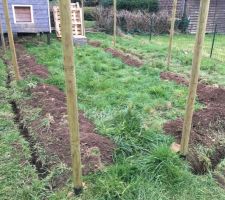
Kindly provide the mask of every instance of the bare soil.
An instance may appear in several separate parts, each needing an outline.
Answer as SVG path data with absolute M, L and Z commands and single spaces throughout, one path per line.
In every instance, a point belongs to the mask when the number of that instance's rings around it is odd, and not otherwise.
M 30 75 L 34 75 L 44 79 L 47 79 L 49 75 L 49 73 L 47 69 L 42 65 L 40 65 L 36 63 L 36 59 L 32 56 L 28 54 L 27 53 L 21 44 L 16 44 L 17 53 L 18 59 L 18 63 L 20 68 L 20 72 L 22 77 L 25 78 Z
M 39 84 L 34 88 L 30 89 L 31 98 L 20 102 L 19 106 L 21 110 L 21 119 L 27 119 L 29 110 L 40 108 L 41 109 L 40 116 L 28 123 L 27 124 L 27 129 L 35 135 L 36 142 L 44 148 L 49 168 L 50 168 L 59 163 L 59 161 L 68 165 L 71 166 L 70 138 L 67 121 L 66 102 L 66 97 L 63 91 L 60 91 L 57 87 L 46 84 Z M 97 133 L 94 125 L 88 120 L 83 112 L 79 110 L 80 136 L 81 154 L 82 158 L 83 172 L 84 175 L 101 170 L 106 165 L 113 163 L 113 158 L 112 158 L 115 147 L 114 143 L 108 138 L 101 136 Z M 25 78 L 30 75 L 34 75 L 44 79 L 48 78 L 49 74 L 48 70 L 44 66 L 37 64 L 35 58 L 29 55 L 21 45 L 17 44 L 16 46 L 21 75 Z
M 90 41 L 89 39 L 88 44 L 94 47 L 101 47 L 102 43 L 99 41 Z
M 121 59 L 123 62 L 124 63 L 130 66 L 139 67 L 141 67 L 144 63 L 133 55 L 127 54 L 123 52 L 116 49 L 110 48 L 105 49 L 106 52 L 111 53 L 113 57 L 117 57 Z
M 225 89 L 221 87 L 213 87 L 208 85 L 200 84 L 199 85 L 197 90 L 198 100 L 205 105 L 205 108 L 195 112 L 194 111 L 192 128 L 190 142 L 190 152 L 187 158 L 192 166 L 193 170 L 196 174 L 202 174 L 206 172 L 209 168 L 214 170 L 221 161 L 221 160 L 225 158 Z M 179 119 L 172 121 L 168 122 L 164 125 L 164 129 L 166 133 L 175 136 L 177 143 L 180 143 L 182 133 L 183 119 Z M 189 81 L 182 76 L 174 73 L 168 72 L 161 73 L 161 78 L 165 80 L 174 81 L 179 84 L 188 85 Z M 199 145 L 200 145 L 207 149 L 212 150 L 209 154 L 207 160 L 200 156 L 198 150 Z
M 142 66 L 144 63 L 135 55 L 130 54 L 126 53 L 125 53 L 122 51 L 112 48 L 107 48 L 106 47 L 105 52 L 111 53 L 113 57 L 119 58 L 123 61 L 122 62 L 130 66 L 138 67 L 138 68 Z M 88 41 L 88 44 L 94 47 L 101 47 L 102 43 L 99 41 Z

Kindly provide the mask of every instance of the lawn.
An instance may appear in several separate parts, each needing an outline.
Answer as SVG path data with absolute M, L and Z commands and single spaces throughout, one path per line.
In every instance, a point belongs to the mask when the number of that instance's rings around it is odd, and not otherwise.
M 173 137 L 164 134 L 163 123 L 183 116 L 188 89 L 184 86 L 178 85 L 172 82 L 160 80 L 160 73 L 167 70 L 166 59 L 168 36 L 154 36 L 150 42 L 148 36 L 138 36 L 118 37 L 116 48 L 126 52 L 135 54 L 143 59 L 145 64 L 140 68 L 130 67 L 117 58 L 113 58 L 110 54 L 105 52 L 103 48 L 110 47 L 112 37 L 102 33 L 93 33 L 86 35 L 92 40 L 102 41 L 102 48 L 95 48 L 89 45 L 76 48 L 75 53 L 76 71 L 78 86 L 78 95 L 79 107 L 95 125 L 99 134 L 110 137 L 116 143 L 117 147 L 114 157 L 114 164 L 97 173 L 83 177 L 86 186 L 83 195 L 76 199 L 93 200 L 176 200 L 190 200 L 195 199 L 208 200 L 225 199 L 225 191 L 219 187 L 212 177 L 211 173 L 200 176 L 192 174 L 188 163 L 170 151 L 169 146 L 174 141 Z M 51 45 L 47 45 L 38 38 L 23 43 L 30 54 L 34 55 L 39 63 L 47 67 L 52 76 L 45 81 L 64 90 L 63 62 L 60 42 L 53 38 Z M 215 50 L 216 59 L 209 60 L 208 53 L 212 36 L 207 36 L 202 69 L 202 78 L 205 82 L 214 84 L 225 85 L 223 77 L 225 71 L 222 52 L 224 35 L 218 38 L 218 46 Z M 175 39 L 173 59 L 170 70 L 184 74 L 188 77 L 190 70 L 194 37 L 189 35 L 176 35 Z M 71 182 L 60 191 L 50 191 L 48 195 L 42 186 L 43 182 L 34 177 L 34 183 L 40 183 L 40 189 L 31 190 L 32 199 L 42 199 L 43 195 L 38 191 L 44 191 L 45 196 L 50 196 L 49 199 L 67 199 L 67 195 L 71 188 Z M 203 108 L 201 104 L 197 102 L 196 109 Z M 10 199 L 18 199 L 10 192 Z M 2 187 L 8 187 L 5 182 Z M 0 169 L 4 168 L 1 163 Z M 26 176 L 21 174 L 22 179 Z
M 166 35 L 164 36 L 154 36 L 150 42 L 149 40 L 149 36 L 140 36 L 126 37 L 124 38 L 118 37 L 117 42 L 117 48 L 122 50 L 126 52 L 136 54 L 142 57 L 145 61 L 145 63 L 150 63 L 152 67 L 161 69 L 165 71 L 165 63 L 167 57 L 168 47 L 168 36 Z M 225 35 L 217 35 L 212 59 L 209 59 L 212 42 L 212 35 L 206 35 L 205 43 L 203 50 L 203 59 L 201 69 L 201 77 L 204 81 L 208 83 L 213 84 L 225 85 L 224 75 L 225 75 Z M 195 39 L 194 35 L 190 35 L 174 35 L 173 54 L 173 58 L 170 70 L 171 71 L 189 75 L 191 67 L 192 61 L 192 54 L 194 46 Z M 90 34 L 89 37 L 91 39 L 100 41 L 103 43 L 103 47 L 107 47 L 111 45 L 111 36 L 105 34 L 101 34 Z

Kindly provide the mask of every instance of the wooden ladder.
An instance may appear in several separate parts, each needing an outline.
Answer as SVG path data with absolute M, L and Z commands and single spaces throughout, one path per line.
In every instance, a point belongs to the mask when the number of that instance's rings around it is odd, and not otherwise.
M 83 14 L 82 13 L 82 9 L 79 4 L 80 3 L 72 3 L 71 6 L 71 10 L 72 24 L 72 28 L 73 36 L 84 36 L 82 18 Z M 57 37 L 60 38 L 62 37 L 61 32 L 61 26 L 60 15 L 60 11 L 59 6 L 54 6 L 53 9 L 53 13 L 55 24 L 55 28 Z

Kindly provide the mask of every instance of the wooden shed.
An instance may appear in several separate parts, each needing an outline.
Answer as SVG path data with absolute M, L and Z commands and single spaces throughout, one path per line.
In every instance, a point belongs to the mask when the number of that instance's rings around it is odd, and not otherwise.
M 214 30 L 216 23 L 217 25 L 217 32 L 221 33 L 225 33 L 225 1 L 223 0 L 211 0 L 209 14 L 207 26 L 207 33 L 212 33 Z M 178 0 L 177 11 L 177 18 L 181 18 L 184 13 L 186 12 L 188 17 L 190 21 L 189 27 L 188 29 L 190 33 L 196 33 L 197 29 L 198 16 L 199 14 L 200 0 Z M 172 9 L 173 0 L 159 0 L 159 6 L 161 10 L 168 10 L 170 13 Z
M 8 0 L 8 4 L 11 23 L 13 33 L 47 33 L 51 32 L 50 16 L 49 9 L 49 0 Z M 0 15 L 2 23 L 4 34 L 6 31 L 6 27 L 3 8 L 2 1 L 0 4 Z

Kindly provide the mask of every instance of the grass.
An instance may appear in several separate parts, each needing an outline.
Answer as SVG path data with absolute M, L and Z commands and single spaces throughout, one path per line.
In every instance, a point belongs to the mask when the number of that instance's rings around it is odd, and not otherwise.
M 14 115 L 11 106 L 8 102 L 9 94 L 10 94 L 8 88 L 6 88 L 6 79 L 7 77 L 6 68 L 1 59 L 0 61 L 0 134 L 0 178 L 1 182 L 0 187 L 0 199 L 40 199 L 45 197 L 45 183 L 39 180 L 35 170 L 33 166 L 29 162 L 30 158 L 30 154 L 29 145 L 23 138 L 20 134 L 14 122 Z
M 154 37 L 153 42 L 149 43 L 147 36 L 135 36 L 131 38 L 118 38 L 117 48 L 142 56 L 146 60 L 146 64 L 140 69 L 130 67 L 124 64 L 119 60 L 100 49 L 87 46 L 76 48 L 75 53 L 77 76 L 79 105 L 80 109 L 85 111 L 86 115 L 94 122 L 99 133 L 109 137 L 117 144 L 117 150 L 114 156 L 115 160 L 115 164 L 101 172 L 85 177 L 87 187 L 81 199 L 108 200 L 120 199 L 125 200 L 138 199 L 143 200 L 174 199 L 178 200 L 185 199 L 224 199 L 225 195 L 224 191 L 216 185 L 210 174 L 202 176 L 196 176 L 191 173 L 187 163 L 183 161 L 169 150 L 169 146 L 173 140 L 172 137 L 164 135 L 162 127 L 165 122 L 172 119 L 183 116 L 187 92 L 187 88 L 171 82 L 160 80 L 160 72 L 166 70 L 165 62 L 167 45 L 165 36 Z M 64 81 L 61 48 L 60 43 L 54 39 L 49 47 L 44 42 L 34 46 L 32 42 L 26 44 L 28 51 L 35 56 L 40 64 L 44 64 L 49 70 L 52 76 L 46 82 L 55 85 L 64 90 Z M 186 54 L 176 50 L 171 70 L 188 74 L 191 62 L 189 60 L 185 65 L 179 61 Z M 111 36 L 99 33 L 97 34 L 89 34 L 88 37 L 94 40 L 99 40 L 103 41 L 103 48 L 111 45 Z M 223 84 L 223 80 L 217 78 L 219 71 L 212 75 L 206 62 L 207 58 L 203 58 L 206 65 L 204 71 L 208 81 L 212 77 L 214 77 L 213 83 Z M 212 62 L 219 65 L 222 61 L 212 60 Z M 189 37 L 191 41 L 193 36 L 179 36 L 184 38 Z M 186 57 L 187 61 L 191 56 L 190 51 Z M 195 109 L 202 107 L 198 102 Z M 65 196 L 65 192 L 61 191 L 60 194 Z M 180 45 L 175 45 L 177 49 Z
M 196 199 L 201 200 L 221 200 L 225 198 L 225 192 L 216 184 L 211 175 L 197 176 L 192 174 L 187 163 L 169 150 L 169 145 L 174 141 L 172 137 L 164 135 L 163 125 L 166 121 L 182 117 L 184 113 L 185 101 L 187 94 L 187 88 L 174 83 L 160 80 L 160 72 L 167 70 L 165 65 L 167 46 L 167 36 L 155 36 L 150 44 L 147 36 L 136 36 L 129 38 L 118 38 L 117 49 L 136 54 L 144 59 L 146 64 L 141 68 L 131 68 L 101 49 L 88 46 L 76 48 L 75 53 L 79 106 L 94 123 L 99 133 L 109 137 L 118 145 L 114 157 L 115 162 L 112 166 L 106 167 L 103 171 L 84 177 L 86 188 L 82 196 L 75 199 L 90 200 L 188 200 Z M 21 157 L 28 161 L 30 154 L 28 144 L 20 135 L 13 122 L 13 116 L 11 108 L 5 96 L 8 90 L 5 86 L 6 73 L 4 64 L 0 61 L 0 102 L 0 115 L 1 119 L 0 124 L 0 162 L 0 177 L 1 181 L 0 192 L 0 198 L 5 199 L 70 199 L 71 183 L 59 191 L 48 191 L 45 187 L 48 183 L 48 179 L 39 180 L 34 168 L 27 162 L 21 164 Z M 50 46 L 34 39 L 26 43 L 27 50 L 36 57 L 38 62 L 45 65 L 52 74 L 46 82 L 55 85 L 64 90 L 64 82 L 61 46 L 60 42 L 54 39 Z M 191 64 L 191 50 L 194 40 L 193 36 L 185 35 L 180 35 L 175 38 L 173 63 L 170 70 L 188 75 Z M 212 36 L 208 36 L 203 60 L 202 75 L 207 82 L 224 85 L 222 77 L 224 72 L 224 63 L 216 59 L 208 60 L 207 54 Z M 87 35 L 93 40 L 99 40 L 103 42 L 103 47 L 111 46 L 111 36 L 100 33 Z M 14 142 L 18 143 L 22 150 L 14 151 Z M 32 86 L 38 83 L 38 80 L 23 83 Z M 13 98 L 18 98 L 17 90 L 14 88 Z M 220 55 L 220 50 L 216 49 L 215 55 Z M 203 107 L 198 102 L 195 109 Z
M 117 48 L 129 53 L 132 53 L 142 57 L 145 63 L 150 63 L 151 66 L 163 70 L 167 70 L 165 65 L 167 56 L 168 44 L 168 38 L 166 34 L 161 36 L 153 36 L 152 41 L 149 41 L 149 36 L 142 36 L 118 37 L 117 42 Z M 225 48 L 224 42 L 225 36 L 223 35 L 217 35 L 215 46 L 212 59 L 209 58 L 212 41 L 212 35 L 206 35 L 203 53 L 203 59 L 201 69 L 201 76 L 202 80 L 208 83 L 213 84 L 225 85 L 224 74 L 225 76 L 225 58 L 224 54 Z M 176 72 L 184 74 L 188 76 L 190 73 L 192 61 L 192 54 L 194 46 L 195 39 L 195 35 L 175 35 L 174 39 L 173 50 L 173 59 L 171 64 L 170 71 Z M 112 37 L 106 34 L 102 33 L 101 34 L 91 34 L 87 36 L 93 40 L 98 40 L 102 42 L 104 47 L 111 46 Z
M 86 19 L 85 23 L 85 27 L 88 28 L 94 28 L 95 24 L 95 21 L 87 21 Z

